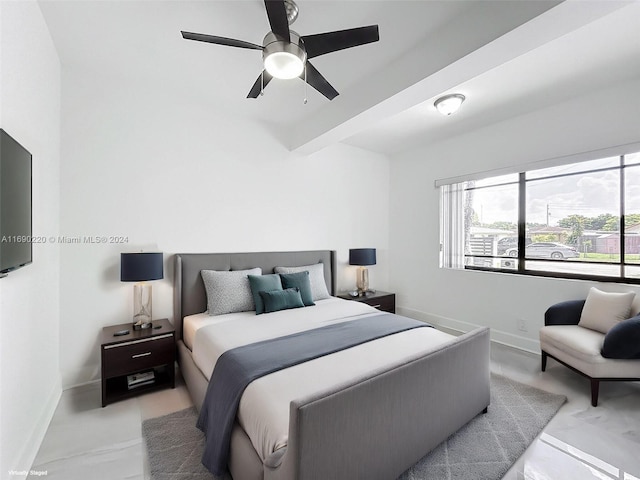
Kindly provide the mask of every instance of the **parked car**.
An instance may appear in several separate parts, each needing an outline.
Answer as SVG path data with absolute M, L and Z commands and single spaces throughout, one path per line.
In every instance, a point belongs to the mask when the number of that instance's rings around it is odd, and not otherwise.
M 535 242 L 526 246 L 525 251 L 525 258 L 546 258 L 557 259 L 578 258 L 579 254 L 575 248 L 560 243 L 548 242 Z M 518 257 L 518 248 L 507 249 L 506 254 L 511 257 Z
M 517 249 L 518 243 L 518 237 L 505 237 L 498 240 L 497 245 L 497 255 L 503 255 L 507 254 L 507 251 L 511 249 Z M 531 238 L 527 237 L 525 239 L 525 245 L 528 245 L 532 243 Z

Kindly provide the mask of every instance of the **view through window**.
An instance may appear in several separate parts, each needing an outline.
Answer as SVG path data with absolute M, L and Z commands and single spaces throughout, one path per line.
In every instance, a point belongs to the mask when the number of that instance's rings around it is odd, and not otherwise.
M 640 280 L 640 153 L 630 154 L 463 182 L 441 188 L 442 214 L 441 223 L 442 267 L 497 270 L 564 277 L 591 278 L 595 277 L 616 280 Z

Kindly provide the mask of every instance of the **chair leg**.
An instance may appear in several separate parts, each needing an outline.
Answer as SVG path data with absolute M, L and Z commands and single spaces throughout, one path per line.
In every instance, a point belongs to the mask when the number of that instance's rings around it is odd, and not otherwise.
M 544 372 L 546 370 L 547 358 L 547 353 L 543 351 L 541 353 L 541 370 Z
M 599 390 L 599 381 L 600 380 L 591 378 L 590 380 L 591 384 L 591 402 L 592 406 L 596 407 L 598 402 Z

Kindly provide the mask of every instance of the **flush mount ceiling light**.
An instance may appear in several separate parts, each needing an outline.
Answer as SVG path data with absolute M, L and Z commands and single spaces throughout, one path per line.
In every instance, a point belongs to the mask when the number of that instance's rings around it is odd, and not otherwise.
M 434 102 L 434 105 L 439 112 L 444 115 L 450 115 L 458 111 L 458 110 L 465 99 L 465 96 L 461 94 L 450 94 L 439 98 Z
M 264 47 L 263 52 L 263 60 L 265 69 L 272 77 L 280 79 L 290 79 L 298 77 L 303 73 L 307 55 L 302 45 L 300 45 L 300 36 L 295 32 L 290 30 L 290 42 L 282 41 L 271 32 L 266 35 L 263 42 Z

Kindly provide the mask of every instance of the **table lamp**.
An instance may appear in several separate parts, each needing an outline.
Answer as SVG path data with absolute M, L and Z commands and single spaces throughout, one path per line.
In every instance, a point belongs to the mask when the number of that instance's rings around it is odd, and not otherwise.
M 359 266 L 357 273 L 357 281 L 356 283 L 359 294 L 362 295 L 369 291 L 369 283 L 367 266 L 376 264 L 376 248 L 361 248 L 357 249 L 349 249 L 349 264 Z
M 150 284 L 146 282 L 163 278 L 163 253 L 121 253 L 121 281 L 126 282 L 136 282 L 134 285 L 134 303 L 133 330 L 139 330 L 152 327 L 152 288 Z

